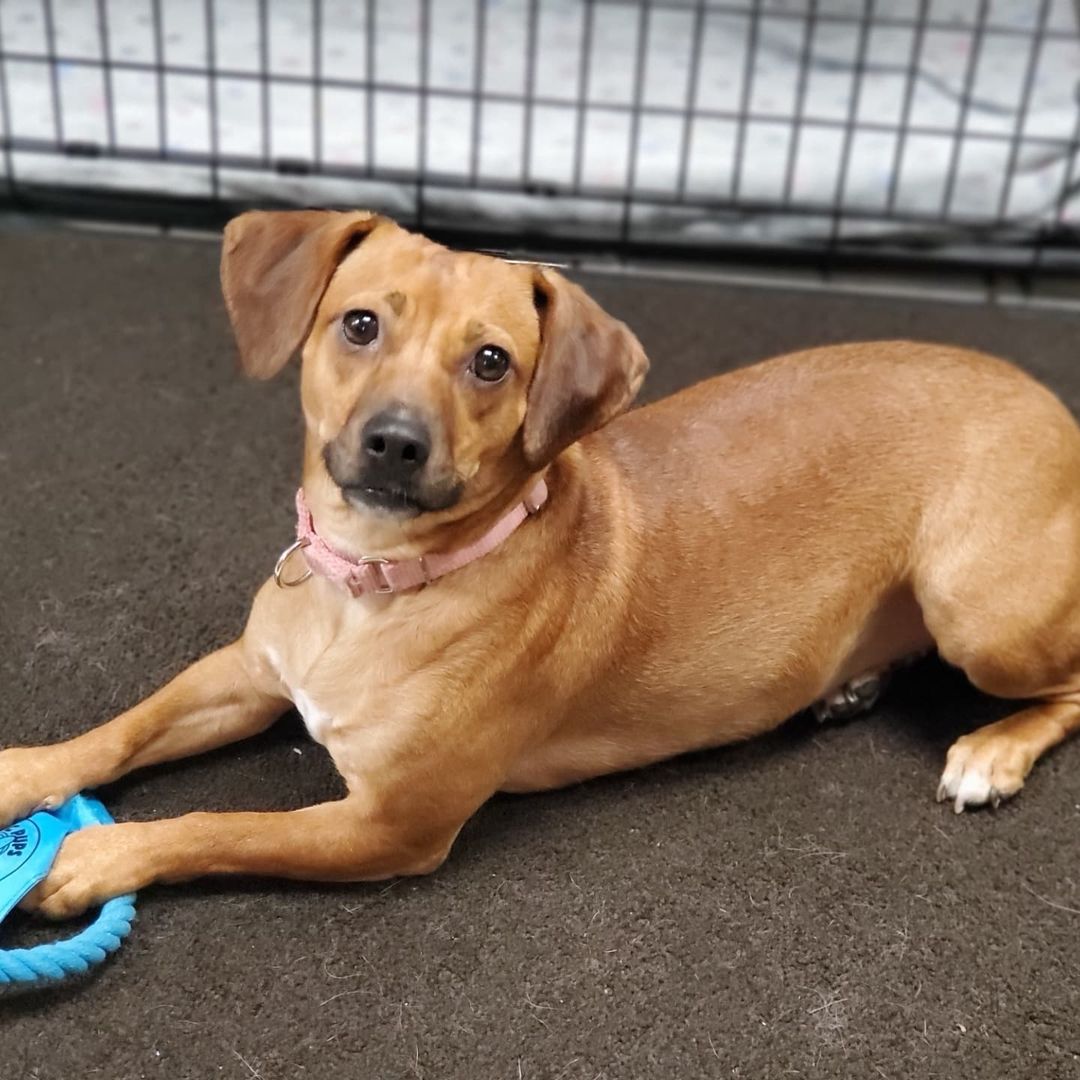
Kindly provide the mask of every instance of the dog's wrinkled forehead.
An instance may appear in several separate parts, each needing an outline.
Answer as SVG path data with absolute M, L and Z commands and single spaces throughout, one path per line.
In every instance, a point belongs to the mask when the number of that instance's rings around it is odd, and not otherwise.
M 436 322 L 494 324 L 513 336 L 519 347 L 534 352 L 539 342 L 539 324 L 533 296 L 534 271 L 531 265 L 514 263 L 486 254 L 452 250 L 421 236 L 390 225 L 376 229 L 342 259 L 329 283 L 320 308 L 329 315 L 340 312 L 357 303 L 380 299 L 408 324 L 429 324 Z

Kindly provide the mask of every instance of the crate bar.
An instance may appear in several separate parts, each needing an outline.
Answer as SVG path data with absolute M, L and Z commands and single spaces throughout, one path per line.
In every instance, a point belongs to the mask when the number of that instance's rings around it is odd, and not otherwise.
M 0 55 L 0 120 L 2 120 L 4 132 L 3 147 L 5 166 L 5 178 L 9 196 L 15 202 L 17 190 L 13 145 L 14 133 L 12 127 L 12 123 L 7 76 L 7 66 L 5 60 Z M 3 9 L 0 5 L 0 39 L 3 34 Z
M 591 58 L 595 19 L 595 0 L 584 0 L 581 53 L 579 58 L 578 79 L 575 114 L 573 189 L 576 193 L 581 190 L 583 181 L 586 121 L 589 104 L 589 84 L 591 76 Z
M 376 124 L 375 94 L 376 90 L 376 53 L 375 38 L 377 26 L 377 0 L 367 0 L 365 36 L 366 72 L 367 79 L 365 140 L 366 144 L 365 157 L 369 175 L 374 175 L 376 164 L 375 138 Z
M 419 94 L 418 106 L 419 119 L 418 130 L 416 192 L 416 219 L 418 227 L 423 228 L 425 213 L 425 177 L 427 169 L 427 152 L 430 96 L 429 92 L 430 74 L 431 26 L 431 0 L 420 0 L 419 23 L 420 47 L 418 62 Z
M 747 130 L 751 121 L 751 105 L 755 67 L 758 54 L 758 38 L 760 22 L 760 5 L 752 2 L 748 15 L 746 60 L 743 75 L 739 107 L 737 113 L 736 142 L 733 157 L 731 193 L 733 200 L 737 201 L 740 193 Z
M 259 67 L 256 77 L 260 83 L 260 118 L 262 155 L 265 165 L 270 166 L 272 149 L 271 145 L 270 62 L 269 58 L 270 38 L 268 7 L 268 0 L 258 0 L 257 11 L 259 28 L 258 33 L 258 49 Z
M 908 75 L 898 128 L 896 130 L 896 142 L 891 169 L 885 210 L 888 215 L 894 214 L 899 190 L 899 183 L 909 136 L 916 131 L 910 123 L 918 81 L 927 26 L 927 16 L 930 0 L 920 0 L 918 17 L 915 24 L 907 71 Z
M 471 181 L 475 183 L 479 177 L 481 147 L 483 134 L 484 69 L 486 57 L 486 10 L 487 0 L 475 0 L 475 19 L 472 90 L 471 137 L 469 176 Z
M 1080 189 L 1080 131 L 1080 109 L 1077 114 L 1068 148 L 1063 158 L 1063 171 L 1061 185 L 1056 198 L 1053 225 L 1048 229 L 1040 228 L 1036 242 L 1032 268 L 1037 270 L 1042 262 L 1045 248 L 1046 233 L 1060 234 L 1067 228 L 1073 229 L 1073 226 L 1065 227 L 1065 214 L 1071 197 L 1075 197 Z M 1074 236 L 1074 243 L 1080 236 Z
M 801 47 L 792 130 L 782 196 L 784 204 L 791 205 L 799 153 L 801 146 L 801 138 L 804 122 L 810 70 L 816 31 L 819 0 L 809 0 L 805 21 Z
M 630 120 L 628 158 L 623 207 L 620 226 L 620 238 L 623 243 L 630 243 L 632 228 L 632 220 L 639 153 L 640 133 L 648 42 L 648 31 L 650 12 L 650 0 L 643 0 L 639 8 L 633 86 L 632 108 Z
M 865 0 L 859 26 L 855 59 L 852 73 L 853 77 L 843 137 L 840 165 L 832 201 L 833 209 L 829 240 L 830 249 L 838 245 L 843 222 L 844 200 L 846 195 L 855 133 L 858 126 L 858 114 L 865 82 L 866 66 L 870 29 L 874 13 L 874 0 Z
M 532 179 L 533 134 L 536 91 L 537 56 L 539 48 L 539 15 L 538 0 L 529 0 L 526 34 L 524 89 L 525 100 L 522 123 L 521 183 L 523 188 L 528 188 Z
M 111 60 L 110 36 L 108 22 L 108 0 L 97 0 L 97 23 L 100 49 L 103 68 L 102 74 L 105 105 L 107 138 L 110 148 L 116 148 L 116 136 L 113 75 Z
M 1000 225 L 1006 221 L 1019 155 L 1024 139 L 1024 133 L 1040 57 L 1046 38 L 1046 27 L 1052 0 L 1041 0 L 1034 33 L 1032 37 L 1017 116 L 1012 134 L 1008 161 L 1005 172 L 1005 178 L 997 211 L 996 222 Z
M 167 158 L 168 146 L 167 88 L 165 76 L 166 71 L 164 41 L 163 13 L 161 6 L 162 0 L 152 0 L 152 7 L 154 35 L 154 63 L 150 65 L 139 65 L 142 69 L 152 72 L 156 75 L 156 99 L 158 130 L 158 156 L 162 159 Z M 125 65 L 114 59 L 113 68 L 125 69 Z
M 312 97 L 313 161 L 316 173 L 321 170 L 323 139 L 323 119 L 322 96 L 323 84 L 322 71 L 323 29 L 323 0 L 312 0 L 312 66 L 313 74 Z
M 54 135 L 57 146 L 63 147 L 66 141 L 64 132 L 63 113 L 59 80 L 59 59 L 56 48 L 55 26 L 52 0 L 44 0 L 42 5 L 46 42 L 46 61 L 49 67 L 49 75 L 53 120 Z
M 216 42 L 214 0 L 204 0 L 204 14 L 207 66 L 208 118 L 210 153 L 209 165 L 212 197 L 216 202 L 220 199 L 220 156 L 217 87 Z
M 927 30 L 955 32 L 966 24 L 940 19 L 930 19 L 923 21 L 921 16 L 909 17 L 880 14 L 875 23 L 881 28 L 904 29 L 917 29 L 921 22 Z M 760 0 L 751 0 L 743 5 L 710 1 L 708 7 L 710 14 L 745 17 L 750 8 L 762 6 Z M 791 3 L 789 10 L 770 5 L 765 13 L 770 19 L 800 21 L 806 17 L 798 4 Z M 852 14 L 841 11 L 819 10 L 819 22 L 849 26 L 853 20 Z M 691 11 L 696 0 L 652 0 L 652 6 L 659 9 L 681 11 Z M 1002 23 L 993 27 L 993 32 L 1000 35 L 1029 39 L 1032 33 L 1027 29 Z M 1047 29 L 1046 38 L 1067 41 L 1076 41 L 1075 32 L 1065 29 Z M 628 0 L 594 0 L 598 5 L 625 7 Z
M 963 85 L 957 123 L 954 132 L 954 142 L 946 177 L 946 184 L 943 195 L 940 216 L 944 221 L 948 218 L 952 207 L 964 138 L 966 134 L 971 103 L 974 93 L 974 86 L 985 35 L 986 18 L 989 11 L 989 0 L 980 0 Z
M 695 8 L 691 33 L 690 66 L 687 81 L 682 129 L 680 134 L 679 165 L 676 183 L 676 193 L 680 198 L 685 196 L 687 189 L 690 159 L 692 150 L 693 124 L 699 90 L 705 26 L 706 0 L 698 0 Z

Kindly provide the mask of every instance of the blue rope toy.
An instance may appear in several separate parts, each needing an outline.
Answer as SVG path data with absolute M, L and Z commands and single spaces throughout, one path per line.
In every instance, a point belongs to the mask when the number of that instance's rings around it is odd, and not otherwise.
M 99 801 L 77 794 L 56 810 L 38 812 L 0 831 L 0 922 L 4 919 L 26 894 L 47 875 L 66 836 L 88 826 L 113 823 L 113 818 Z M 0 986 L 60 980 L 72 975 L 83 974 L 115 952 L 130 932 L 135 913 L 134 893 L 108 900 L 92 924 L 71 937 L 30 948 L 0 950 Z

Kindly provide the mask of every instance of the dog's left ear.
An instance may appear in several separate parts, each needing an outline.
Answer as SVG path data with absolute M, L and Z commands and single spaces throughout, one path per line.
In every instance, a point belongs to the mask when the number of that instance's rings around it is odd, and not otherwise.
M 528 395 L 523 430 L 523 453 L 530 467 L 539 469 L 577 439 L 605 425 L 629 406 L 641 386 L 649 364 L 640 342 L 625 324 L 609 315 L 579 287 L 552 270 L 536 270 L 533 290 L 540 319 L 540 350 Z
M 283 367 L 307 337 L 319 302 L 336 268 L 351 248 L 385 219 L 366 211 L 342 212 L 316 211 L 252 211 L 238 216 L 226 225 L 221 260 L 221 281 L 225 302 L 239 349 L 241 366 L 245 373 L 258 379 L 269 379 Z

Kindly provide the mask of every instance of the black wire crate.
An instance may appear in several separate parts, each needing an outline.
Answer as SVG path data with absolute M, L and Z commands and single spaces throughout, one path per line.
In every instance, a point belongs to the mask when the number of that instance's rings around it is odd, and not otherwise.
M 903 253 L 1017 265 L 1072 265 L 1080 260 L 1078 179 L 1080 38 L 1073 0 L 295 0 L 0 0 L 0 196 L 10 205 L 62 204 L 95 212 L 137 203 L 165 224 L 193 205 L 217 214 L 235 206 L 272 203 L 369 205 L 421 225 L 626 249 L 658 247 L 701 255 L 724 250 Z

